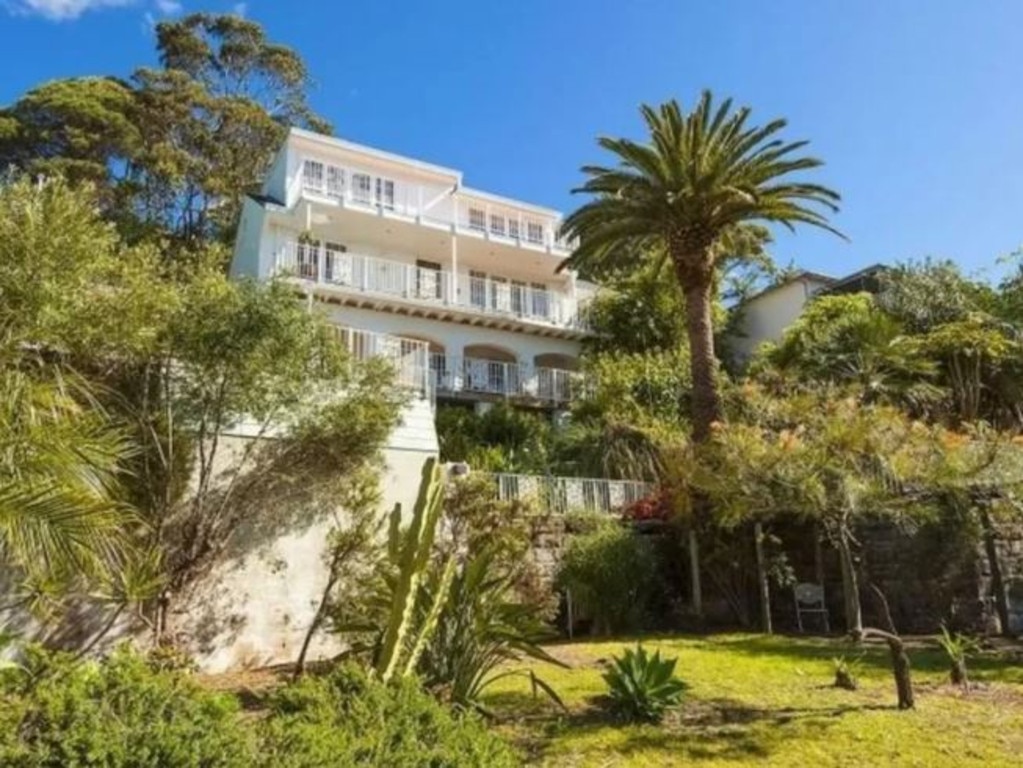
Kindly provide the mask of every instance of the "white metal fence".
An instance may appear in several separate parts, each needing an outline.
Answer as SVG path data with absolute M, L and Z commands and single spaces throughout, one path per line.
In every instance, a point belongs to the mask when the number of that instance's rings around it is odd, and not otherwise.
M 557 514 L 582 509 L 601 512 L 613 512 L 621 509 L 653 492 L 653 485 L 636 481 L 498 473 L 493 475 L 498 488 L 499 499 L 532 501 L 546 511 Z

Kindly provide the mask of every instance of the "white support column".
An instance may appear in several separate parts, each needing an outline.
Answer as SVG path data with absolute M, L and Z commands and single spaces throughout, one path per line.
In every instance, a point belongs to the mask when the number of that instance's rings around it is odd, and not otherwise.
M 312 216 L 311 205 L 308 201 L 305 204 L 305 233 L 311 233 L 312 225 Z
M 451 267 L 449 293 L 447 300 L 449 304 L 459 304 L 458 248 L 457 235 L 452 234 L 451 247 Z

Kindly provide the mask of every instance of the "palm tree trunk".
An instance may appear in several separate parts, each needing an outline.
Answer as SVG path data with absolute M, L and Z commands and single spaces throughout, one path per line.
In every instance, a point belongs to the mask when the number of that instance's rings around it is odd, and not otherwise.
M 717 383 L 718 364 L 714 349 L 711 294 L 712 284 L 709 272 L 706 279 L 694 280 L 682 271 L 683 260 L 675 259 L 679 282 L 684 292 L 686 308 L 686 320 L 693 394 L 691 418 L 691 436 L 695 444 L 705 442 L 710 438 L 713 423 L 720 419 L 721 409 Z M 710 517 L 711 511 L 709 498 L 695 491 L 692 498 L 693 524 L 690 529 L 689 542 L 691 573 L 691 600 L 693 612 L 702 624 L 703 618 L 703 606 L 699 564 L 699 547 L 697 533 L 700 523 Z
M 705 442 L 710 437 L 713 423 L 721 419 L 721 406 L 717 380 L 718 364 L 714 346 L 712 315 L 712 284 L 708 275 L 708 280 L 684 286 L 687 334 L 689 343 L 690 363 L 693 393 L 692 414 L 692 440 L 697 443 Z

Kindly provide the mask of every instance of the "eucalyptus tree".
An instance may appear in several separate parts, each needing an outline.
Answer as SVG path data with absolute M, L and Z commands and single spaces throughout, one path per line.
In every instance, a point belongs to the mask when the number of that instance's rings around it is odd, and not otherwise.
M 712 423 L 722 418 L 712 321 L 713 293 L 723 261 L 735 250 L 728 243 L 748 237 L 750 224 L 777 223 L 789 228 L 801 223 L 834 232 L 826 214 L 838 211 L 839 195 L 825 186 L 791 178 L 795 174 L 822 166 L 820 159 L 800 154 L 807 141 L 786 142 L 777 135 L 786 127 L 786 120 L 773 120 L 761 126 L 751 125 L 749 107 L 734 108 L 730 98 L 716 106 L 710 92 L 705 91 L 692 111 L 686 113 L 674 99 L 657 107 L 643 105 L 640 110 L 649 132 L 648 142 L 602 137 L 597 141 L 617 163 L 583 167 L 587 180 L 577 191 L 592 198 L 564 220 L 564 234 L 579 241 L 572 255 L 561 265 L 589 276 L 630 271 L 642 264 L 642 255 L 654 249 L 663 255 L 659 267 L 669 267 L 684 297 L 693 391 L 691 435 L 699 443 L 709 438 Z
M 129 238 L 168 237 L 190 248 L 208 239 L 231 242 L 244 194 L 257 186 L 290 125 L 325 131 L 330 127 L 306 103 L 311 78 L 299 53 L 269 39 L 257 23 L 237 16 L 196 13 L 156 25 L 156 52 L 161 66 L 140 68 L 128 76 L 115 74 L 54 80 L 37 86 L 0 111 L 0 168 L 12 166 L 35 175 L 61 175 L 75 182 L 90 181 L 98 187 L 105 212 Z

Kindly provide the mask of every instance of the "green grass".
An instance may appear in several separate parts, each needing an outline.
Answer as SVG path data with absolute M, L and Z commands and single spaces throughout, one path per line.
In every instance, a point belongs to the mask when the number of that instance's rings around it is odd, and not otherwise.
M 940 650 L 926 643 L 911 652 L 917 707 L 915 711 L 898 712 L 886 647 L 871 645 L 866 651 L 857 670 L 861 688 L 853 693 L 832 687 L 835 656 L 857 656 L 865 651 L 843 641 L 731 634 L 711 637 L 644 638 L 643 645 L 679 659 L 677 673 L 689 686 L 684 704 L 660 726 L 619 726 L 608 719 L 596 698 L 604 692 L 601 662 L 632 643 L 624 641 L 564 644 L 550 649 L 572 669 L 533 665 L 538 674 L 555 688 L 565 701 L 567 713 L 530 695 L 528 683 L 510 678 L 490 688 L 487 706 L 498 715 L 499 730 L 522 746 L 533 764 L 549 766 L 840 766 L 1023 766 L 1023 667 L 1011 652 L 988 653 L 971 661 L 971 677 L 978 686 L 967 693 L 947 685 L 947 665 Z

